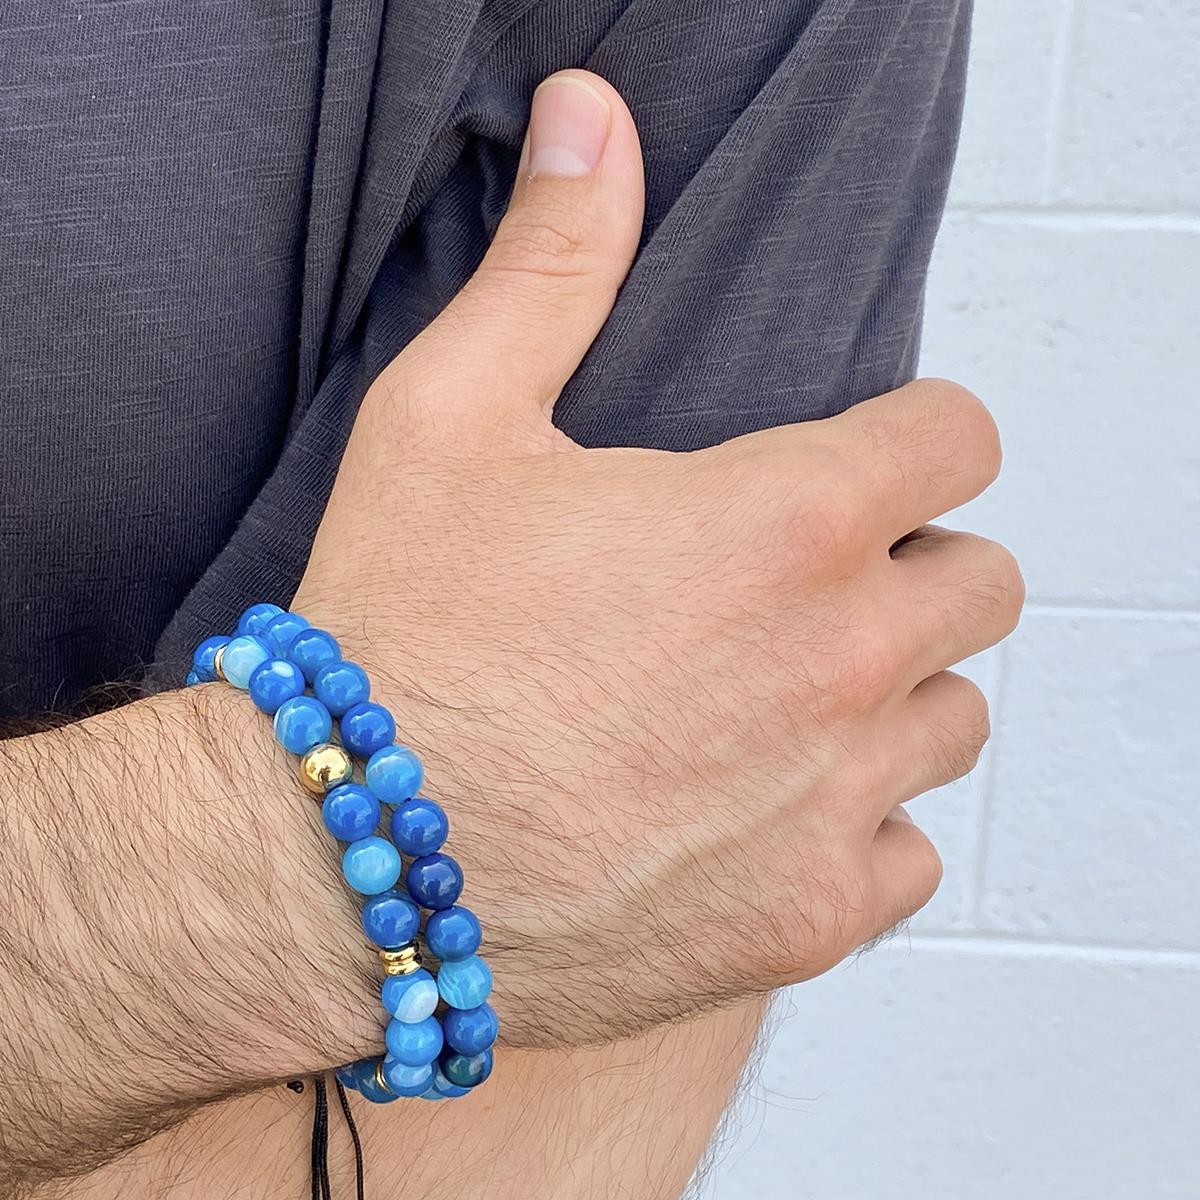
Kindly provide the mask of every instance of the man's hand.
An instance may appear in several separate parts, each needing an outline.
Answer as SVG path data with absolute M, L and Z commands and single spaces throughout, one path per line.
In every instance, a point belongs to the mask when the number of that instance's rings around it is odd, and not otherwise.
M 294 607 L 331 630 L 367 665 L 453 817 L 452 849 L 466 865 L 470 902 L 484 915 L 507 1039 L 523 1045 L 601 1040 L 817 974 L 926 903 L 941 876 L 937 853 L 897 806 L 970 770 L 988 735 L 987 703 L 973 684 L 945 669 L 1003 638 L 1017 621 L 1024 589 L 1012 556 L 990 541 L 925 525 L 985 489 L 1000 467 L 997 431 L 982 405 L 957 385 L 930 380 L 912 384 L 831 420 L 765 431 L 693 454 L 577 447 L 552 427 L 548 412 L 606 318 L 635 250 L 641 223 L 641 163 L 633 120 L 615 92 L 595 76 L 569 71 L 541 87 L 512 205 L 478 274 L 440 317 L 390 365 L 367 395 Z

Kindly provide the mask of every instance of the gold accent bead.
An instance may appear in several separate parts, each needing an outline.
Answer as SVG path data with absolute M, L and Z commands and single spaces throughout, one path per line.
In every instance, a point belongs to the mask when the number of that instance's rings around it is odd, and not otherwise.
M 422 967 L 419 950 L 415 942 L 411 942 L 397 949 L 380 949 L 378 954 L 384 966 L 385 975 L 393 976 L 401 976 L 411 974 Z
M 375 1064 L 374 1075 L 374 1079 L 377 1087 L 382 1090 L 390 1094 L 394 1094 L 384 1078 L 383 1073 L 383 1059 L 378 1059 Z
M 299 765 L 299 776 L 304 786 L 309 792 L 319 796 L 333 788 L 349 781 L 353 774 L 353 759 L 342 746 L 326 743 L 315 747 L 302 756 Z
M 223 669 L 223 659 L 227 644 L 219 647 L 214 654 L 213 664 L 214 672 L 217 678 L 223 682 L 227 682 Z

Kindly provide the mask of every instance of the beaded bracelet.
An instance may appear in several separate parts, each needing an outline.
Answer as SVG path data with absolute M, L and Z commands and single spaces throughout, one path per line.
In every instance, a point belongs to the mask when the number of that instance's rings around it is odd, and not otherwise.
M 386 1055 L 349 1064 L 335 1072 L 339 1082 L 378 1104 L 411 1095 L 434 1101 L 464 1095 L 489 1077 L 500 1022 L 487 1000 L 493 983 L 489 967 L 477 953 L 483 934 L 475 913 L 457 903 L 465 881 L 459 863 L 441 851 L 450 827 L 442 806 L 418 794 L 424 779 L 423 765 L 411 749 L 395 743 L 396 723 L 386 708 L 371 701 L 368 676 L 358 664 L 343 660 L 337 640 L 296 614 L 262 602 L 244 611 L 232 636 L 209 637 L 195 649 L 188 686 L 220 680 L 246 691 L 255 705 L 273 718 L 276 739 L 299 758 L 299 775 L 306 789 L 322 799 L 323 822 L 330 833 L 345 844 L 341 868 L 348 886 L 366 897 L 361 924 L 384 966 L 381 1001 L 387 1014 Z M 421 909 L 429 910 L 423 933 L 424 946 L 440 964 L 433 973 L 421 964 Z M 390 808 L 390 839 L 378 833 L 385 805 Z M 355 759 L 364 761 L 363 783 L 354 782 Z M 341 744 L 332 740 L 335 720 Z

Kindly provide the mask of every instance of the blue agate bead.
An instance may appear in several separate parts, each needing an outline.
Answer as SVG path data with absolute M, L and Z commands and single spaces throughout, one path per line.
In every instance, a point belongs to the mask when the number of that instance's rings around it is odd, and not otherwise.
M 424 777 L 423 768 L 417 755 L 409 748 L 397 745 L 384 748 L 373 754 L 368 761 L 365 772 L 367 784 L 382 802 L 393 805 L 399 804 L 414 797 L 420 789 Z
M 332 718 L 324 705 L 311 696 L 301 695 L 284 701 L 274 715 L 274 727 L 276 738 L 284 748 L 296 754 L 304 754 L 315 746 L 328 741 L 332 734 Z
M 201 682 L 214 682 L 217 678 L 215 667 L 215 657 L 218 650 L 227 645 L 232 640 L 229 636 L 219 635 L 205 639 L 199 644 L 194 652 L 192 662 L 192 671 Z
M 426 969 L 422 968 L 405 976 L 387 976 L 381 986 L 381 1000 L 386 1011 L 398 1020 L 406 1023 L 419 1022 L 432 1015 L 436 1010 L 439 998 L 438 988 L 433 976 Z
M 322 817 L 327 830 L 336 838 L 342 841 L 351 842 L 367 837 L 377 829 L 381 816 L 381 807 L 374 795 L 361 785 L 347 782 L 332 789 L 325 795 L 322 804 Z
M 343 874 L 350 887 L 364 895 L 374 895 L 390 890 L 398 881 L 402 865 L 399 853 L 389 841 L 377 836 L 369 836 L 350 843 L 344 852 L 342 863 Z
M 445 1044 L 460 1054 L 469 1056 L 479 1054 L 488 1049 L 495 1043 L 499 1033 L 499 1020 L 491 1006 L 485 1003 L 476 1008 L 468 1009 L 449 1008 L 443 1016 L 442 1023 Z
M 194 670 L 188 672 L 185 678 L 185 685 L 191 687 L 204 682 Z
M 270 648 L 275 657 L 287 657 L 291 643 L 300 631 L 309 627 L 309 623 L 304 617 L 292 612 L 282 611 L 262 624 L 260 635 Z
M 436 1074 L 435 1072 L 435 1085 L 425 1092 L 421 1094 L 420 1099 L 432 1102 L 438 1102 L 443 1101 L 449 1097 L 436 1089 Z
M 368 1100 L 377 1103 L 388 1103 L 398 1098 L 397 1094 L 385 1088 L 380 1087 L 376 1077 L 376 1065 L 379 1060 L 375 1059 L 362 1059 L 355 1063 L 352 1069 L 357 1090 Z
M 428 855 L 440 849 L 449 833 L 449 823 L 442 806 L 424 797 L 418 796 L 396 808 L 392 816 L 390 828 L 393 840 L 402 853 L 416 857 Z
M 354 1090 L 358 1090 L 358 1080 L 355 1071 L 355 1064 L 351 1063 L 335 1069 L 335 1078 L 345 1087 Z
M 240 635 L 229 641 L 224 650 L 222 658 L 222 670 L 226 680 L 232 685 L 244 690 L 248 687 L 250 677 L 256 668 L 271 657 L 271 652 L 264 640 L 252 635 Z
M 370 685 L 365 671 L 357 664 L 345 661 L 337 661 L 319 670 L 314 680 L 313 689 L 315 696 L 325 704 L 333 715 L 339 718 L 354 706 L 366 702 L 369 697 Z
M 493 1052 L 488 1050 L 476 1055 L 462 1055 L 446 1049 L 440 1057 L 440 1070 L 450 1084 L 468 1089 L 478 1086 L 486 1080 L 491 1072 L 493 1064 Z
M 299 667 L 308 683 L 312 684 L 320 670 L 341 659 L 340 647 L 336 639 L 326 631 L 310 627 L 302 630 L 294 636 L 289 644 L 287 654 L 288 658 Z
M 361 918 L 364 934 L 376 945 L 384 949 L 396 949 L 413 941 L 418 934 L 420 923 L 420 911 L 407 896 L 395 891 L 388 891 L 372 897 L 364 906 Z
M 434 1069 L 431 1063 L 413 1066 L 401 1062 L 389 1054 L 383 1061 L 382 1074 L 387 1087 L 397 1095 L 417 1097 L 430 1088 L 434 1077 Z
M 268 659 L 253 670 L 248 683 L 248 692 L 251 700 L 260 710 L 273 716 L 285 701 L 303 695 L 305 690 L 305 680 L 298 667 L 284 659 Z
M 236 631 L 238 635 L 250 634 L 261 637 L 267 624 L 276 616 L 281 614 L 285 611 L 278 605 L 271 603 L 257 603 L 247 608 L 242 614 L 237 624 Z
M 402 1022 L 394 1019 L 388 1023 L 385 1033 L 385 1039 L 389 1055 L 405 1065 L 414 1067 L 432 1064 L 441 1052 L 444 1042 L 442 1026 L 435 1016 L 430 1016 L 419 1022 Z
M 439 994 L 446 1003 L 453 1008 L 467 1010 L 477 1008 L 484 1004 L 490 994 L 493 981 L 490 969 L 481 957 L 475 955 L 462 960 L 441 963 L 436 979 Z
M 434 1088 L 443 1098 L 452 1098 L 464 1096 L 469 1093 L 470 1089 L 453 1084 L 446 1077 L 439 1062 L 435 1069 L 434 1080 Z
M 353 706 L 342 715 L 339 725 L 342 743 L 350 752 L 363 758 L 368 758 L 377 751 L 392 744 L 396 731 L 395 720 L 386 708 L 376 703 L 364 702 Z
M 482 929 L 479 920 L 471 910 L 462 906 L 455 906 L 432 913 L 426 926 L 425 939 L 431 953 L 442 962 L 464 959 L 476 953 L 482 940 Z
M 416 903 L 431 909 L 443 909 L 451 907 L 461 894 L 464 883 L 463 870 L 451 856 L 441 853 L 435 853 L 417 858 L 410 866 L 406 878 L 406 884 L 409 894 Z

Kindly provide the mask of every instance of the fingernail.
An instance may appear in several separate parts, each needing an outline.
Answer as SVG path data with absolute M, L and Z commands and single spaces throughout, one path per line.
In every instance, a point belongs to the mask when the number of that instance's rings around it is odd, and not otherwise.
M 610 105 L 602 94 L 583 80 L 571 75 L 550 76 L 534 93 L 529 130 L 529 176 L 583 177 L 594 170 L 599 162 L 608 139 L 611 117 Z

